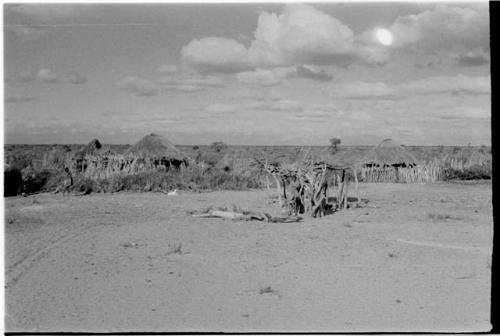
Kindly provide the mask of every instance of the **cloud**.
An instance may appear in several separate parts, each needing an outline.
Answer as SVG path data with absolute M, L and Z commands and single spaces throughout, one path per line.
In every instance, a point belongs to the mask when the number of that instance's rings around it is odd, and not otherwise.
M 465 67 L 478 66 L 489 64 L 490 60 L 487 54 L 481 51 L 482 52 L 468 52 L 464 54 L 457 56 L 456 60 L 457 64 L 457 65 Z
M 236 75 L 238 80 L 243 83 L 261 86 L 274 86 L 278 85 L 282 83 L 283 77 L 276 74 L 278 73 L 271 70 L 261 69 L 256 69 L 258 70 L 247 72 L 241 72 Z
M 207 112 L 222 113 L 220 114 L 235 112 L 237 108 L 236 107 L 236 106 L 228 104 L 211 104 L 213 105 L 209 105 L 206 109 Z
M 158 80 L 158 82 L 164 89 L 169 90 L 185 91 L 187 92 L 200 91 L 208 88 L 212 88 L 223 87 L 224 83 L 219 77 L 213 76 L 205 76 L 194 73 L 187 73 L 181 72 L 170 76 L 164 77 Z
M 375 33 L 379 27 L 374 27 L 357 35 L 346 25 L 334 17 L 320 11 L 310 5 L 293 3 L 285 5 L 280 14 L 263 12 L 259 16 L 253 40 L 247 46 L 236 40 L 223 37 L 207 37 L 193 40 L 183 47 L 181 51 L 182 60 L 187 64 L 203 72 L 245 72 L 259 68 L 333 64 L 338 65 L 347 65 L 355 63 L 374 64 L 386 64 L 398 50 L 428 54 L 443 52 L 461 52 L 478 48 L 489 49 L 489 22 L 488 5 L 464 7 L 441 4 L 414 15 L 399 16 L 389 28 L 393 35 L 393 46 L 382 46 L 376 38 Z
M 137 77 L 126 77 L 116 83 L 116 86 L 136 96 L 142 96 L 146 97 L 153 96 L 157 96 L 159 93 L 159 89 L 157 85 L 152 81 L 144 79 Z
M 15 37 L 25 41 L 37 40 L 47 35 L 48 31 L 45 29 L 38 27 L 34 27 L 26 25 L 5 25 L 6 32 L 12 33 Z
M 181 49 L 181 53 L 182 59 L 200 71 L 217 72 L 235 72 L 252 68 L 252 62 L 249 57 L 248 51 L 244 45 L 234 40 L 220 37 L 208 37 L 192 41 Z
M 73 71 L 61 76 L 59 80 L 62 82 L 74 84 L 82 84 L 86 82 L 86 78 L 80 74 L 76 72 Z
M 434 117 L 441 119 L 451 120 L 470 119 L 478 120 L 479 119 L 487 119 L 491 118 L 491 113 L 487 110 L 479 107 L 471 106 L 455 106 L 453 107 L 439 110 Z
M 33 72 L 29 71 L 24 71 L 19 73 L 12 77 L 6 77 L 4 78 L 4 82 L 9 83 L 21 83 L 34 81 L 36 79 L 36 75 Z
M 251 47 L 255 50 L 265 50 L 279 60 L 292 62 L 331 63 L 336 58 L 342 58 L 352 54 L 353 48 L 354 34 L 351 29 L 335 18 L 324 13 L 309 5 L 301 4 L 290 4 L 285 6 L 283 12 L 279 15 L 264 12 L 259 16 L 257 29 L 255 33 L 255 39 Z
M 201 71 L 216 72 L 241 72 L 259 67 L 272 66 L 286 66 L 303 63 L 308 64 L 326 64 L 345 63 L 357 56 L 354 47 L 354 34 L 351 29 L 335 18 L 324 13 L 309 5 L 299 4 L 287 4 L 281 14 L 264 12 L 259 16 L 254 38 L 248 47 L 233 39 L 221 37 L 210 37 L 193 40 L 181 49 L 182 60 Z
M 330 81 L 333 79 L 333 75 L 319 66 L 313 65 L 301 65 L 291 68 L 287 75 L 290 78 L 299 78 L 315 80 L 322 81 Z
M 320 81 L 324 82 L 333 80 L 333 75 L 320 66 L 312 65 L 296 65 L 298 66 L 266 68 L 266 69 L 258 68 L 254 71 L 241 72 L 236 74 L 238 80 L 243 83 L 261 86 L 276 86 L 285 83 L 287 78 L 296 78 Z
M 490 83 L 490 76 L 467 76 L 460 74 L 456 76 L 434 76 L 421 79 L 403 82 L 397 84 L 391 85 L 381 82 L 365 82 L 361 81 L 355 82 L 335 83 L 330 86 L 330 90 L 333 96 L 351 99 L 376 99 L 383 98 L 391 100 L 400 99 L 404 96 L 436 94 L 471 95 L 490 94 L 491 90 Z
M 37 79 L 43 82 L 52 83 L 60 82 L 59 81 L 58 75 L 57 75 L 50 69 L 44 68 L 39 70 L 37 75 Z
M 435 52 L 438 50 L 467 50 L 478 48 L 489 49 L 489 21 L 488 4 L 486 3 L 482 6 L 462 7 L 443 4 L 439 4 L 433 9 L 424 11 L 415 15 L 402 16 L 396 19 L 390 28 L 389 28 L 394 37 L 394 48 L 407 48 L 411 50 L 422 52 Z
M 63 83 L 78 84 L 82 84 L 86 82 L 86 78 L 82 75 L 74 71 L 69 72 L 61 75 L 47 68 L 41 68 L 36 75 L 36 79 L 42 82 L 49 83 Z M 31 77 L 27 77 L 28 80 Z
M 51 22 L 57 19 L 68 18 L 72 18 L 79 15 L 84 11 L 90 8 L 90 4 L 58 4 L 27 3 L 23 4 L 16 4 L 8 5 L 8 9 L 13 12 L 31 17 L 42 22 Z
M 461 94 L 490 94 L 491 90 L 491 80 L 490 76 L 476 76 L 474 77 L 460 74 L 456 76 L 438 76 L 425 78 L 423 79 L 406 82 L 399 85 L 400 90 L 412 94 L 428 94 L 447 93 L 460 95 Z
M 173 64 L 162 64 L 156 71 L 160 74 L 173 74 L 178 72 L 179 70 L 178 66 L 177 66 Z
M 25 96 L 7 95 L 4 98 L 5 103 L 22 103 L 32 101 L 35 99 L 33 97 Z
M 353 83 L 335 84 L 332 89 L 332 94 L 338 97 L 356 99 L 366 99 L 386 97 L 391 97 L 396 95 L 397 91 L 393 88 L 384 83 L 380 82 L 365 82 L 359 81 Z

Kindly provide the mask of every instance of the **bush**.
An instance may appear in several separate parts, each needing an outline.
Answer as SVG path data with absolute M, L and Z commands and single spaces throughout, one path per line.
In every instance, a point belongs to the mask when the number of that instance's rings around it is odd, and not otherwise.
M 21 187 L 22 192 L 29 194 L 43 191 L 47 191 L 58 184 L 58 178 L 53 170 L 44 169 L 39 171 L 24 170 L 22 188 Z
M 466 169 L 460 170 L 456 169 L 448 168 L 444 170 L 444 175 L 443 180 L 472 180 L 487 179 L 491 179 L 491 166 L 474 165 Z
M 210 145 L 210 149 L 218 153 L 226 150 L 228 147 L 224 142 L 218 141 L 219 142 L 215 142 Z
M 9 168 L 5 170 L 4 175 L 4 197 L 12 196 L 16 196 L 18 193 L 21 187 L 22 183 L 22 175 L 20 170 L 16 168 Z

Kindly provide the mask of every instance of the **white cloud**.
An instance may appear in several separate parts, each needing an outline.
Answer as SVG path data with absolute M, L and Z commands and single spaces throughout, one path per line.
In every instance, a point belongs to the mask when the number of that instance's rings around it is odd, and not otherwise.
M 479 107 L 473 106 L 454 106 L 456 107 L 446 108 L 442 109 L 435 113 L 434 117 L 445 119 L 490 119 L 491 115 L 490 111 Z
M 491 90 L 490 85 L 490 76 L 467 76 L 460 74 L 456 76 L 436 76 L 415 80 L 403 82 L 393 85 L 389 85 L 382 82 L 365 82 L 361 81 L 355 82 L 334 83 L 328 87 L 333 96 L 341 98 L 358 99 L 378 99 L 382 98 L 391 99 L 400 99 L 404 96 L 422 95 L 429 94 L 447 94 L 460 95 L 464 94 L 469 95 L 489 94 Z
M 49 83 L 63 83 L 78 84 L 82 84 L 86 82 L 86 78 L 82 75 L 74 71 L 69 72 L 61 75 L 48 68 L 42 68 L 37 73 L 36 77 L 39 81 Z M 24 76 L 25 81 L 31 80 L 30 73 L 25 73 L 25 78 Z M 24 77 L 19 77 L 20 79 Z
M 316 61 L 329 64 L 335 58 L 353 54 L 353 39 L 354 35 L 351 29 L 335 18 L 324 13 L 309 5 L 301 4 L 288 4 L 280 15 L 265 12 L 260 15 L 254 41 L 251 48 L 257 49 L 261 47 L 271 54 L 282 63 L 308 61 Z
M 188 92 L 204 90 L 204 89 L 211 88 L 223 87 L 224 83 L 221 78 L 214 76 L 205 76 L 194 73 L 185 73 L 181 72 L 159 79 L 158 82 L 161 86 L 167 90 L 171 90 L 186 91 Z
M 9 5 L 7 8 L 12 11 L 21 14 L 34 18 L 43 22 L 50 22 L 57 19 L 66 18 L 71 18 L 76 16 L 80 14 L 91 6 L 90 4 L 59 4 L 51 3 L 53 4 L 44 3 L 26 3 L 22 4 Z
M 86 78 L 80 74 L 76 72 L 72 71 L 73 72 L 70 72 L 61 76 L 60 79 L 61 82 L 69 83 L 74 84 L 82 84 L 86 82 Z
M 248 48 L 236 40 L 220 37 L 210 37 L 192 41 L 182 48 L 181 54 L 184 61 L 202 71 L 239 72 L 257 67 L 290 65 L 296 63 L 316 64 L 343 63 L 355 57 L 354 40 L 354 33 L 345 25 L 337 19 L 322 12 L 309 5 L 299 4 L 287 4 L 281 14 L 263 12 L 259 17 L 257 29 L 254 34 L 254 39 Z
M 37 79 L 43 82 L 51 83 L 55 83 L 59 81 L 58 75 L 54 73 L 51 69 L 43 68 L 39 70 L 37 75 Z
M 468 67 L 486 65 L 490 63 L 490 58 L 488 54 L 484 50 L 480 49 L 477 50 L 469 51 L 462 54 L 457 55 L 456 59 L 456 63 L 460 66 Z
M 235 112 L 236 110 L 236 106 L 228 104 L 222 104 L 218 103 L 220 104 L 215 104 L 209 105 L 206 109 L 206 111 L 210 112 L 221 113 L 228 113 Z
M 179 70 L 178 66 L 177 66 L 173 64 L 163 64 L 165 65 L 161 65 L 157 70 L 158 73 L 163 74 L 173 74 L 178 72 Z
M 4 98 L 5 103 L 22 103 L 32 101 L 35 99 L 33 97 L 27 96 L 16 95 L 6 94 Z
M 490 76 L 477 76 L 473 77 L 460 74 L 456 76 L 437 76 L 401 83 L 398 87 L 403 91 L 412 94 L 432 94 L 441 93 L 464 94 L 490 94 L 491 90 L 491 80 Z
M 9 83 L 14 83 L 29 82 L 34 81 L 37 77 L 33 72 L 29 71 L 23 71 L 11 77 L 6 77 L 4 78 L 4 82 Z
M 489 16 L 487 2 L 483 6 L 463 7 L 440 4 L 433 9 L 425 11 L 416 15 L 411 15 L 399 17 L 389 29 L 390 29 L 394 36 L 394 47 L 405 47 L 415 50 L 427 52 L 434 52 L 438 50 L 454 50 L 471 49 L 481 47 L 485 49 L 489 49 Z
M 352 83 L 334 84 L 332 88 L 332 95 L 345 98 L 361 99 L 365 99 L 386 97 L 395 95 L 397 91 L 391 87 L 384 83 L 380 82 L 365 82 L 360 81 Z
M 441 4 L 417 14 L 398 17 L 388 29 L 392 32 L 394 44 L 390 46 L 382 46 L 375 37 L 375 31 L 380 27 L 375 27 L 357 35 L 346 25 L 334 17 L 326 14 L 309 5 L 301 4 L 287 4 L 280 14 L 264 12 L 259 16 L 254 38 L 248 47 L 235 40 L 222 37 L 209 37 L 192 41 L 181 50 L 182 58 L 188 64 L 202 71 L 215 72 L 240 72 L 258 68 L 277 67 L 281 66 L 334 64 L 341 65 L 356 63 L 387 63 L 397 50 L 402 50 L 426 54 L 430 54 L 442 52 L 447 54 L 468 51 L 476 48 L 489 49 L 489 15 L 487 6 L 478 6 L 464 7 Z M 480 59 L 474 59 L 469 62 L 480 62 Z
M 230 72 L 247 69 L 252 67 L 248 64 L 252 63 L 249 58 L 247 49 L 243 44 L 231 39 L 219 37 L 209 37 L 191 41 L 192 42 L 182 48 L 181 53 L 183 60 L 201 70 L 211 71 Z
M 301 65 L 290 68 L 287 77 L 292 78 L 299 78 L 315 80 L 322 81 L 329 81 L 333 79 L 333 75 L 331 72 L 327 71 L 321 67 L 316 65 Z
M 333 75 L 328 71 L 327 71 L 320 66 L 312 65 L 296 65 L 298 66 L 266 68 L 266 69 L 258 68 L 254 71 L 241 72 L 236 74 L 238 80 L 243 83 L 264 86 L 276 86 L 285 83 L 287 78 L 296 78 L 323 81 L 329 81 L 333 79 Z
M 152 81 L 144 79 L 137 77 L 126 77 L 116 83 L 117 86 L 126 91 L 134 95 L 139 96 L 144 96 L 146 97 L 151 96 L 155 96 L 159 94 L 159 89 L 156 84 Z
M 243 83 L 256 85 L 263 86 L 273 86 L 278 85 L 282 83 L 283 77 L 278 75 L 274 71 L 270 70 L 262 69 L 258 69 L 250 72 L 241 72 L 237 74 L 238 80 Z
M 36 40 L 47 35 L 47 30 L 39 27 L 34 27 L 26 25 L 5 25 L 6 32 L 11 32 L 18 38 L 25 41 Z

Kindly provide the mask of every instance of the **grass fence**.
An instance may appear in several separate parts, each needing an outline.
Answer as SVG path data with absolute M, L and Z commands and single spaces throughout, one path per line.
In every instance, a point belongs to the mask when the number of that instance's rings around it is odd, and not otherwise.
M 444 173 L 444 168 L 438 164 L 430 163 L 432 164 L 420 165 L 412 167 L 398 168 L 392 167 L 380 168 L 378 167 L 360 168 L 361 176 L 361 180 L 367 182 L 377 182 L 386 183 L 390 182 L 405 183 L 434 183 L 443 179 Z

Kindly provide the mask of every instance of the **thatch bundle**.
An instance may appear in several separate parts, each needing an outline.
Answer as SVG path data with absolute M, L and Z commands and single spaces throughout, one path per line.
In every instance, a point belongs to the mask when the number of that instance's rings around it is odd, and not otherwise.
M 361 160 L 360 165 L 366 167 L 408 167 L 415 166 L 417 162 L 416 158 L 406 149 L 402 146 L 398 144 L 391 139 L 385 139 L 379 145 L 375 147 Z

